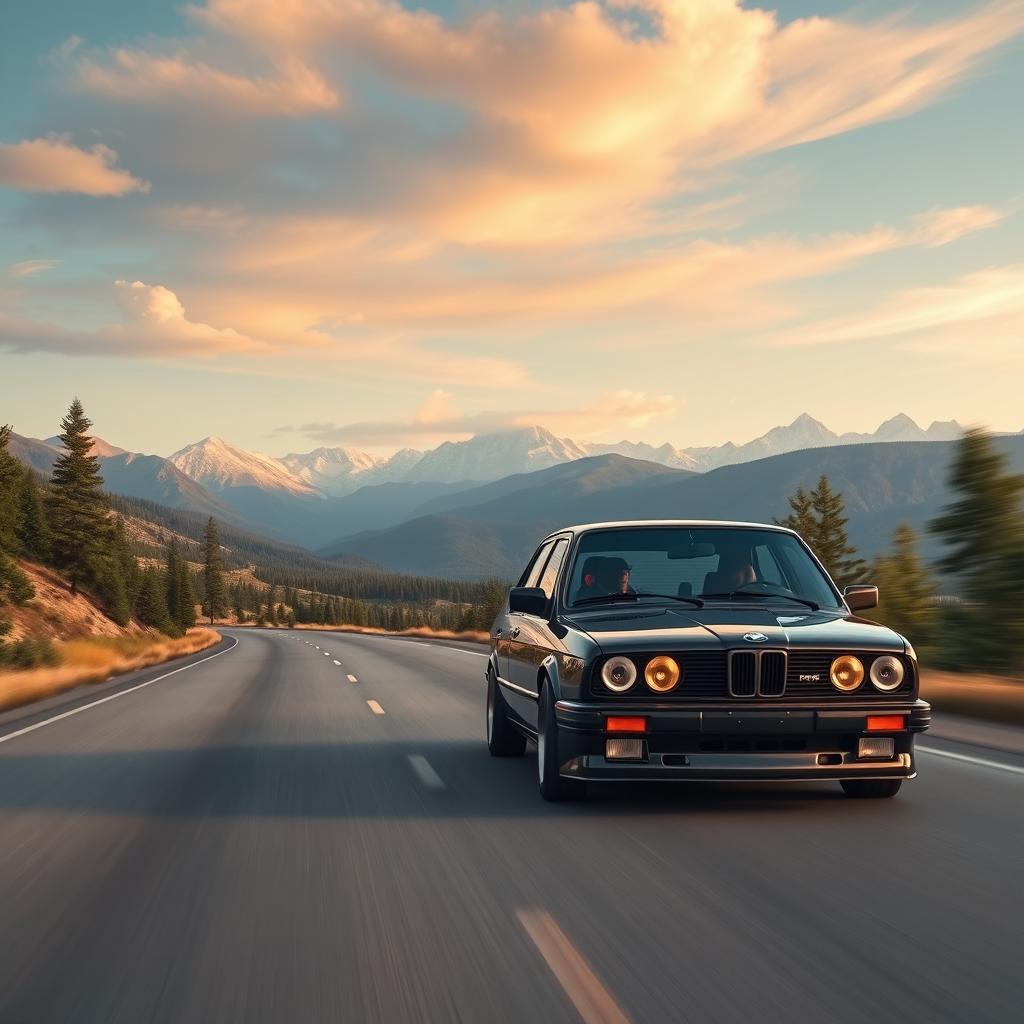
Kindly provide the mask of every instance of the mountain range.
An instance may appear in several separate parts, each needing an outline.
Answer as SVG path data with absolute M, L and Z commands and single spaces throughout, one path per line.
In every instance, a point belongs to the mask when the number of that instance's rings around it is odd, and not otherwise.
M 421 452 L 406 448 L 387 458 L 351 448 L 324 448 L 277 457 L 245 450 L 220 437 L 207 437 L 167 457 L 135 453 L 97 438 L 93 444 L 109 491 L 215 517 L 235 526 L 333 555 L 358 556 L 396 570 L 471 576 L 505 573 L 519 558 L 525 539 L 565 521 L 616 517 L 643 518 L 654 514 L 762 519 L 785 512 L 785 497 L 798 485 L 812 485 L 826 471 L 847 500 L 852 532 L 888 525 L 891 510 L 929 507 L 942 489 L 952 441 L 963 432 L 955 421 L 934 423 L 925 430 L 904 414 L 891 418 L 870 434 L 837 434 L 806 414 L 745 444 L 686 449 L 625 441 L 614 444 L 590 444 L 559 437 L 538 426 L 481 435 Z M 60 449 L 59 437 L 40 440 L 13 435 L 12 453 L 46 474 Z M 867 550 L 878 550 L 884 543 L 865 534 L 859 543 Z

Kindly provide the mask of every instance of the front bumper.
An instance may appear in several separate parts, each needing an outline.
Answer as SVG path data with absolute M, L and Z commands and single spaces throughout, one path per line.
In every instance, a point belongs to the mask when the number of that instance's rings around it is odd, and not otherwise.
M 596 781 L 662 780 L 725 780 L 779 781 L 913 778 L 916 774 L 913 750 L 913 735 L 928 728 L 932 708 L 922 700 L 894 705 L 869 704 L 840 707 L 750 706 L 683 708 L 660 704 L 628 705 L 561 700 L 555 704 L 563 776 Z M 625 735 L 605 730 L 607 716 L 642 716 L 647 720 L 644 733 L 629 735 L 642 741 L 643 757 L 634 760 L 606 759 L 605 746 L 608 737 Z M 860 738 L 892 737 L 893 755 L 884 759 L 857 757 Z M 907 728 L 889 732 L 867 731 L 867 718 L 878 715 L 904 715 Z

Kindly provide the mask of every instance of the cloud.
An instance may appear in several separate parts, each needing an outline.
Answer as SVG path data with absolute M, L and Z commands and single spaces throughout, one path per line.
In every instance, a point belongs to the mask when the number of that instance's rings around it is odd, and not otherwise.
M 449 393 L 436 389 L 427 398 L 412 419 L 353 422 L 340 425 L 328 422 L 309 422 L 297 428 L 297 432 L 322 443 L 359 443 L 367 445 L 383 445 L 415 442 L 437 437 L 468 436 L 528 427 L 540 424 L 555 432 L 584 436 L 641 429 L 656 419 L 672 415 L 676 409 L 676 402 L 671 395 L 654 395 L 626 390 L 597 394 L 588 405 L 563 409 L 491 410 L 468 414 L 459 413 Z
M 150 185 L 127 171 L 116 167 L 117 152 L 99 143 L 87 150 L 76 147 L 68 135 L 50 135 L 13 144 L 0 144 L 0 185 L 27 191 L 49 193 L 68 192 L 94 196 L 120 196 L 134 192 L 148 192 Z
M 787 346 L 831 344 L 897 337 L 981 322 L 998 321 L 1001 325 L 993 339 L 998 346 L 1003 346 L 1006 332 L 1015 337 L 1018 356 L 1024 365 L 1021 336 L 1024 332 L 1024 264 L 989 268 L 964 275 L 947 284 L 905 290 L 874 309 L 849 316 L 806 325 L 796 330 L 780 333 L 768 340 L 770 345 Z M 972 336 L 969 341 L 962 333 L 958 343 L 962 352 L 976 354 L 985 344 L 984 336 Z M 912 344 L 920 351 L 929 351 L 934 342 L 928 339 L 919 339 Z M 949 346 L 945 339 L 937 346 L 944 350 Z
M 66 355 L 92 355 L 125 356 L 136 358 L 186 356 L 208 357 L 230 353 L 266 352 L 269 347 L 230 328 L 219 328 L 187 319 L 183 306 L 174 292 L 160 285 L 149 285 L 139 281 L 116 281 L 115 286 L 124 321 L 93 330 L 71 329 L 58 325 L 0 316 L 0 345 L 17 352 L 54 352 Z
M 55 259 L 36 259 L 18 262 L 8 266 L 8 273 L 11 277 L 18 278 L 28 277 L 49 270 L 58 265 L 62 261 Z
M 98 96 L 121 103 L 136 105 L 150 105 L 168 102 L 198 103 L 206 113 L 212 107 L 236 116 L 301 116 L 335 109 L 340 103 L 339 95 L 318 72 L 296 59 L 285 59 L 273 77 L 244 75 L 221 69 L 182 53 L 165 55 L 121 48 L 107 55 L 105 64 L 89 57 L 78 61 L 74 78 L 76 86 Z

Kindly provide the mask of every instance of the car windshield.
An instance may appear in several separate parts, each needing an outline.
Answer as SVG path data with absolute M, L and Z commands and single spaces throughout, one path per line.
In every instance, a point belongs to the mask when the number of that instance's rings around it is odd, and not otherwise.
M 835 591 L 800 541 L 789 533 L 753 527 L 708 527 L 627 527 L 596 530 L 586 533 L 579 542 L 568 584 L 568 603 L 572 606 L 600 605 L 603 598 L 613 602 L 681 598 L 702 599 L 706 602 L 783 604 L 794 607 L 838 609 L 842 607 Z

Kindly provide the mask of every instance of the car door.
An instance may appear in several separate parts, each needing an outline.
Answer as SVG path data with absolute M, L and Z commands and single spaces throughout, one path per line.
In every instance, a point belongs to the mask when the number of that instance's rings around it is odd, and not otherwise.
M 509 645 L 508 680 L 510 684 L 509 703 L 521 719 L 534 730 L 537 726 L 538 702 L 538 675 L 541 664 L 551 653 L 561 651 L 562 646 L 553 633 L 547 618 L 523 613 L 508 616 L 513 627 Z M 558 537 L 552 543 L 534 582 L 523 585 L 540 587 L 551 600 L 569 544 L 569 537 Z
M 513 634 L 517 635 L 521 628 L 520 615 L 510 612 L 506 603 L 504 613 L 496 623 L 494 637 L 499 676 L 499 680 L 509 680 L 509 657 Z M 546 540 L 537 550 L 519 579 L 517 586 L 534 586 L 539 579 L 554 543 L 554 540 Z M 511 697 L 510 692 L 505 693 L 507 699 Z

